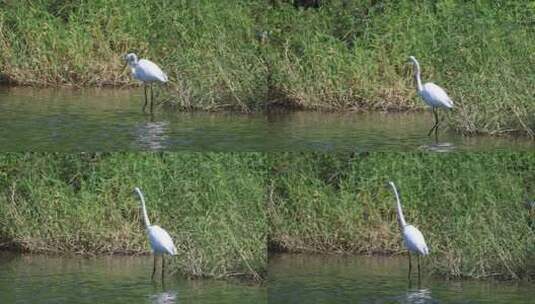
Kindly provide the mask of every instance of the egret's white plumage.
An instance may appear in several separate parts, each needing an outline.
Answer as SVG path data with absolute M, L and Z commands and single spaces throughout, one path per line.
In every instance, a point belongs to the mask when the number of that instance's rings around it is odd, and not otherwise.
M 153 101 L 152 86 L 153 83 L 164 83 L 168 82 L 168 78 L 166 74 L 162 71 L 158 65 L 151 61 L 146 59 L 140 59 L 139 61 L 137 55 L 133 53 L 128 53 L 124 58 L 131 70 L 132 74 L 134 78 L 139 80 L 143 83 L 145 91 L 145 103 L 143 109 L 144 110 L 147 103 L 146 85 L 149 84 L 151 89 L 151 112 L 152 110 Z
M 162 256 L 162 281 L 164 274 L 164 254 L 172 255 L 176 255 L 177 251 L 172 239 L 166 230 L 156 225 L 151 225 L 147 214 L 145 202 L 143 194 L 139 188 L 135 187 L 135 191 L 139 197 L 141 202 L 144 222 L 147 232 L 149 240 L 150 246 L 152 250 L 155 257 L 158 255 Z M 154 276 L 155 270 L 156 260 L 154 260 L 154 267 L 152 277 Z
M 424 101 L 431 107 L 453 109 L 453 102 L 442 88 L 437 85 L 433 83 L 425 83 L 422 90 L 419 93 Z
M 452 109 L 454 106 L 453 102 L 447 94 L 444 89 L 437 85 L 433 83 L 429 82 L 422 85 L 420 74 L 420 67 L 419 63 L 414 56 L 410 56 L 409 59 L 414 66 L 417 89 L 418 93 L 426 104 L 431 107 L 435 116 L 435 124 L 429 132 L 429 136 L 432 133 L 433 129 L 437 130 L 439 122 L 438 115 L 435 110 L 438 108 Z
M 404 243 L 407 249 L 420 255 L 424 256 L 429 254 L 429 251 L 422 233 L 415 227 L 411 225 L 407 225 L 403 227 L 403 232 Z
M 167 75 L 162 71 L 158 65 L 151 61 L 146 59 L 140 59 L 139 61 L 137 55 L 133 53 L 129 53 L 124 57 L 127 63 L 131 69 L 133 76 L 144 83 L 159 82 L 164 83 L 168 81 Z
M 167 231 L 156 225 L 153 225 L 147 228 L 148 235 L 150 244 L 153 252 L 156 255 L 166 254 L 173 255 L 177 254 L 176 248 L 174 245 L 172 240 Z
M 419 256 L 425 256 L 429 254 L 429 250 L 424 239 L 423 235 L 420 230 L 406 222 L 403 213 L 401 205 L 401 201 L 396 187 L 394 183 L 390 180 L 389 184 L 392 188 L 396 198 L 396 204 L 398 220 L 399 224 L 401 228 L 405 247 L 411 252 L 415 253 Z M 418 260 L 418 274 L 420 278 L 420 271 L 419 258 Z M 409 279 L 410 277 L 410 265 L 409 267 Z M 410 264 L 410 253 L 409 255 L 409 266 Z

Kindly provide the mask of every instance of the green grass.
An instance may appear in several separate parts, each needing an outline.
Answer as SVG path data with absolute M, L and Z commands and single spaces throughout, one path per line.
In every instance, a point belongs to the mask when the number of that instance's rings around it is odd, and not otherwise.
M 374 153 L 370 154 L 258 153 L 202 153 L 20 154 L 0 154 L 0 248 L 29 252 L 93 255 L 102 254 L 148 254 L 149 248 L 143 225 L 138 201 L 131 191 L 136 185 L 145 192 L 150 221 L 169 230 L 180 253 L 172 262 L 173 270 L 187 276 L 216 278 L 242 276 L 259 280 L 265 277 L 268 246 L 272 251 L 317 253 L 405 255 L 396 219 L 393 195 L 384 183 L 394 180 L 399 188 L 407 221 L 421 229 L 431 250 L 431 255 L 425 259 L 426 267 L 439 276 L 453 278 L 535 279 L 535 209 L 527 207 L 526 200 L 535 198 L 535 153 L 469 153 L 440 155 L 421 153 Z
M 133 193 L 133 187 L 138 186 L 145 192 L 150 222 L 166 229 L 174 239 L 179 254 L 171 260 L 173 270 L 192 277 L 247 277 L 260 280 L 265 272 L 267 253 L 266 245 L 267 223 L 264 204 L 266 159 L 264 155 L 251 153 L 236 154 L 184 153 L 164 154 L 114 153 L 110 154 L 0 154 L 0 246 L 27 252 L 94 254 L 147 254 L 150 250 L 144 228 L 138 200 Z
M 446 277 L 497 278 L 506 279 L 535 278 L 535 210 L 529 210 L 525 203 L 526 199 L 535 197 L 535 153 L 450 154 L 446 155 L 422 154 L 376 154 L 368 155 L 330 154 L 285 154 L 276 156 L 268 189 L 268 216 L 270 220 L 269 246 L 272 250 L 292 252 L 374 254 L 405 254 L 396 218 L 394 196 L 385 183 L 390 180 L 395 181 L 399 189 L 407 222 L 422 230 L 432 254 L 425 261 L 435 274 Z
M 326 1 L 321 9 L 297 10 L 287 1 L 236 0 L 232 1 L 149 1 L 137 0 L 59 1 L 47 0 L 14 2 L 5 0 L 0 3 L 0 79 L 19 85 L 72 86 L 128 85 L 132 82 L 120 59 L 121 54 L 133 51 L 162 65 L 171 77 L 172 83 L 165 93 L 168 106 L 185 109 L 254 111 L 271 107 L 324 110 L 369 109 L 395 111 L 424 109 L 422 102 L 417 98 L 407 60 L 408 55 L 415 55 L 421 61 L 424 80 L 433 81 L 446 88 L 456 105 L 456 110 L 448 115 L 450 128 L 465 134 L 521 134 L 533 137 L 535 128 L 535 32 L 533 28 L 535 5 L 529 1 L 417 1 Z M 260 44 L 256 34 L 262 31 L 269 32 L 268 44 Z

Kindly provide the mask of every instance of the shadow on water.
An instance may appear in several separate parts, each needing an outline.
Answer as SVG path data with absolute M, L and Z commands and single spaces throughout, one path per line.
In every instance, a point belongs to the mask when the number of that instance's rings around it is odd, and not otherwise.
M 530 150 L 535 149 L 535 141 L 521 138 L 501 138 L 484 136 L 466 137 L 441 129 L 439 144 L 426 135 L 433 118 L 427 112 L 390 114 L 374 112 L 368 113 L 342 112 L 335 113 L 315 112 L 286 112 L 245 114 L 196 112 L 178 112 L 158 108 L 152 116 L 141 112 L 143 98 L 141 89 L 125 90 L 43 90 L 23 88 L 0 88 L 0 151 L 86 151 L 163 150 L 226 151 L 343 151 L 357 152 L 378 150 L 383 151 L 408 151 L 421 150 L 443 152 L 455 151 Z
M 130 304 L 141 303 L 219 303 L 223 302 L 232 303 L 266 303 L 266 290 L 262 287 L 224 281 L 208 280 L 186 280 L 170 275 L 166 276 L 166 280 L 164 285 L 159 282 L 151 282 L 150 275 L 152 264 L 152 258 L 148 256 L 128 257 L 104 257 L 92 258 L 70 257 L 54 257 L 38 255 L 19 255 L 0 252 L 0 303 L 126 303 Z
M 376 304 L 391 303 L 410 303 L 414 304 L 447 303 L 508 303 L 512 304 L 529 303 L 535 296 L 535 284 L 528 283 L 466 281 L 445 281 L 430 275 L 422 275 L 421 283 L 413 282 L 412 286 L 408 285 L 407 273 L 408 267 L 406 258 L 347 256 L 330 256 L 277 254 L 269 257 L 268 274 L 268 298 L 270 303 L 372 303 Z M 421 269 L 425 272 L 425 266 Z

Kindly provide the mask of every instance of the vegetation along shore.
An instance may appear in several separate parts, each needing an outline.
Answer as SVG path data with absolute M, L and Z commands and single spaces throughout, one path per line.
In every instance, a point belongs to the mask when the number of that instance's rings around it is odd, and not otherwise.
M 374 110 L 397 111 L 420 110 L 425 107 L 417 97 L 407 56 L 414 55 L 421 61 L 423 80 L 435 82 L 445 88 L 456 104 L 447 119 L 450 128 L 465 134 L 516 134 L 535 136 L 535 32 L 533 28 L 535 5 L 530 1 L 353 1 L 324 0 L 319 8 L 297 8 L 288 0 L 180 1 L 78 1 L 0 1 L 0 80 L 12 85 L 49 86 L 129 86 L 134 84 L 121 58 L 126 52 L 134 52 L 159 64 L 170 77 L 170 85 L 164 89 L 165 105 L 179 109 L 256 111 L 278 107 L 291 109 L 340 111 L 353 110 Z
M 394 181 L 400 192 L 406 221 L 421 230 L 430 249 L 430 255 L 422 259 L 425 271 L 445 278 L 535 279 L 535 208 L 531 202 L 535 194 L 535 153 L 511 153 L 451 154 L 445 155 L 400 153 L 396 154 L 375 153 L 367 155 L 333 154 L 280 154 L 273 159 L 272 177 L 268 187 L 269 249 L 275 252 L 303 252 L 325 254 L 367 254 L 391 255 L 406 254 L 396 217 L 395 198 L 386 181 Z
M 406 255 L 396 219 L 395 199 L 386 181 L 394 181 L 399 188 L 406 220 L 423 232 L 431 254 L 422 259 L 426 273 L 448 278 L 535 279 L 535 259 L 535 153 L 473 153 L 438 155 L 423 153 L 322 154 L 314 153 L 158 153 L 56 154 L 0 154 L 0 249 L 33 253 L 98 255 L 103 254 L 148 254 L 149 250 L 139 202 L 132 190 L 137 185 L 144 191 L 151 222 L 169 231 L 179 255 L 167 259 L 173 272 L 192 277 L 242 277 L 263 281 L 267 272 L 268 252 L 335 254 Z
M 128 153 L 105 154 L 0 154 L 0 247 L 15 251 L 89 255 L 106 254 L 148 254 L 149 249 L 139 201 L 132 191 L 136 185 L 143 189 L 152 223 L 164 227 L 172 237 L 179 255 L 167 260 L 172 271 L 193 277 L 241 277 L 260 280 L 264 277 L 267 260 L 267 222 L 264 204 L 265 156 L 261 154 L 164 153 L 160 154 Z

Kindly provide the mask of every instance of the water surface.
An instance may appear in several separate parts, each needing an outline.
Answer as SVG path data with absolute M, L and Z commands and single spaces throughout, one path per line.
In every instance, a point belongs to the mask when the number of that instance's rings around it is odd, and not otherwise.
M 522 138 L 500 138 L 487 136 L 467 137 L 451 132 L 442 131 L 438 144 L 426 135 L 433 122 L 431 114 L 427 112 L 406 114 L 366 113 L 345 112 L 341 113 L 307 112 L 239 114 L 233 113 L 214 113 L 200 112 L 188 113 L 157 109 L 153 116 L 142 113 L 143 89 L 121 90 L 43 90 L 27 88 L 0 88 L 0 151 L 51 151 L 56 152 L 99 151 L 178 150 L 201 151 L 411 151 L 418 150 L 453 151 L 535 150 L 535 141 Z
M 168 276 L 165 285 L 151 282 L 150 275 L 152 268 L 152 257 L 147 256 L 135 257 L 105 257 L 93 258 L 69 257 L 50 257 L 39 255 L 17 255 L 0 252 L 0 303 L 126 303 L 130 304 L 141 303 L 254 303 L 258 304 L 267 303 L 266 288 L 243 283 L 209 280 L 187 280 Z
M 466 281 L 446 281 L 424 275 L 418 287 L 415 275 L 411 286 L 408 285 L 407 272 L 407 258 L 376 257 L 289 255 L 275 255 L 269 257 L 268 274 L 268 303 L 428 303 L 478 303 L 509 304 L 532 303 L 535 298 L 535 283 Z

